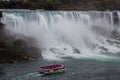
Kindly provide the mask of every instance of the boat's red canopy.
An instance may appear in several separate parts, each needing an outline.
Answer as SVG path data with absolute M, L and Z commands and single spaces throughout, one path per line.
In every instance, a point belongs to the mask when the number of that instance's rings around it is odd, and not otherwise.
M 56 65 L 52 65 L 40 67 L 41 70 L 45 70 L 56 69 L 64 68 L 64 66 L 60 64 L 54 64 Z

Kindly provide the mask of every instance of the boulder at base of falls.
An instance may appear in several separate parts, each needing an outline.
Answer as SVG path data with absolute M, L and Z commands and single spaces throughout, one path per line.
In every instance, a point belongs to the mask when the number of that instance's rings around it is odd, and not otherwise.
M 109 50 L 103 46 L 98 47 L 103 51 L 107 52 Z
M 119 34 L 118 30 L 113 30 L 111 33 L 112 38 L 117 39 L 115 40 L 120 40 L 120 32 Z
M 80 54 L 82 53 L 78 50 L 80 49 L 73 48 L 73 53 Z
M 53 48 L 48 49 L 53 53 L 56 54 L 60 55 L 64 55 L 64 53 L 61 49 Z
M 2 44 L 0 47 L 1 51 L 0 49 L 0 63 L 10 63 L 21 62 L 30 60 L 34 60 L 40 58 L 42 58 L 41 53 L 41 51 L 35 47 L 29 46 L 29 47 L 25 45 L 25 42 L 19 39 L 17 40 L 15 40 L 11 42 L 7 42 L 7 40 L 5 45 L 1 40 L 1 43 L 0 44 Z

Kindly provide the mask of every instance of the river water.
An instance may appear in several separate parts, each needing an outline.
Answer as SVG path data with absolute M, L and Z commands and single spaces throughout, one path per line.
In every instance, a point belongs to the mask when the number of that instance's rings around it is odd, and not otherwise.
M 107 58 L 103 58 L 99 60 L 97 59 L 80 59 L 66 58 L 66 60 L 64 61 L 55 61 L 41 60 L 31 61 L 23 63 L 9 64 L 3 65 L 2 64 L 0 69 L 1 73 L 0 76 L 1 74 L 0 80 L 120 80 L 120 63 L 119 65 L 120 59 Z M 57 63 L 64 64 L 66 66 L 67 70 L 65 73 L 50 75 L 42 76 L 38 73 L 39 69 L 40 66 L 52 64 L 59 64 Z

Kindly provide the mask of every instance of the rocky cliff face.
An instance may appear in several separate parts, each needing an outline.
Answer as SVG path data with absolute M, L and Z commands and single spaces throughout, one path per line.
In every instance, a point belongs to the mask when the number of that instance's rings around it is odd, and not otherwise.
M 25 40 L 15 39 L 14 38 L 14 36 L 12 36 L 6 35 L 4 28 L 4 24 L 1 23 L 1 20 L 0 23 L 0 64 L 3 63 L 9 63 L 20 62 L 28 60 L 32 60 L 34 59 L 41 58 L 40 50 L 38 50 L 38 49 L 31 46 L 27 46 L 27 44 Z M 0 18 L 2 18 L 2 12 L 0 12 Z M 26 40 L 29 40 L 29 38 L 26 38 Z M 11 39 L 12 37 L 13 39 Z
M 2 12 L 0 10 L 0 18 L 2 18 Z

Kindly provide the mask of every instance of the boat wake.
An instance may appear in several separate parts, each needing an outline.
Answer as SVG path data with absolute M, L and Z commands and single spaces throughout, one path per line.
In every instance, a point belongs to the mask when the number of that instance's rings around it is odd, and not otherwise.
M 17 77 L 10 80 L 29 80 L 31 78 L 37 77 L 42 75 L 38 73 L 40 72 L 33 72 L 35 73 L 30 73 L 20 76 Z

